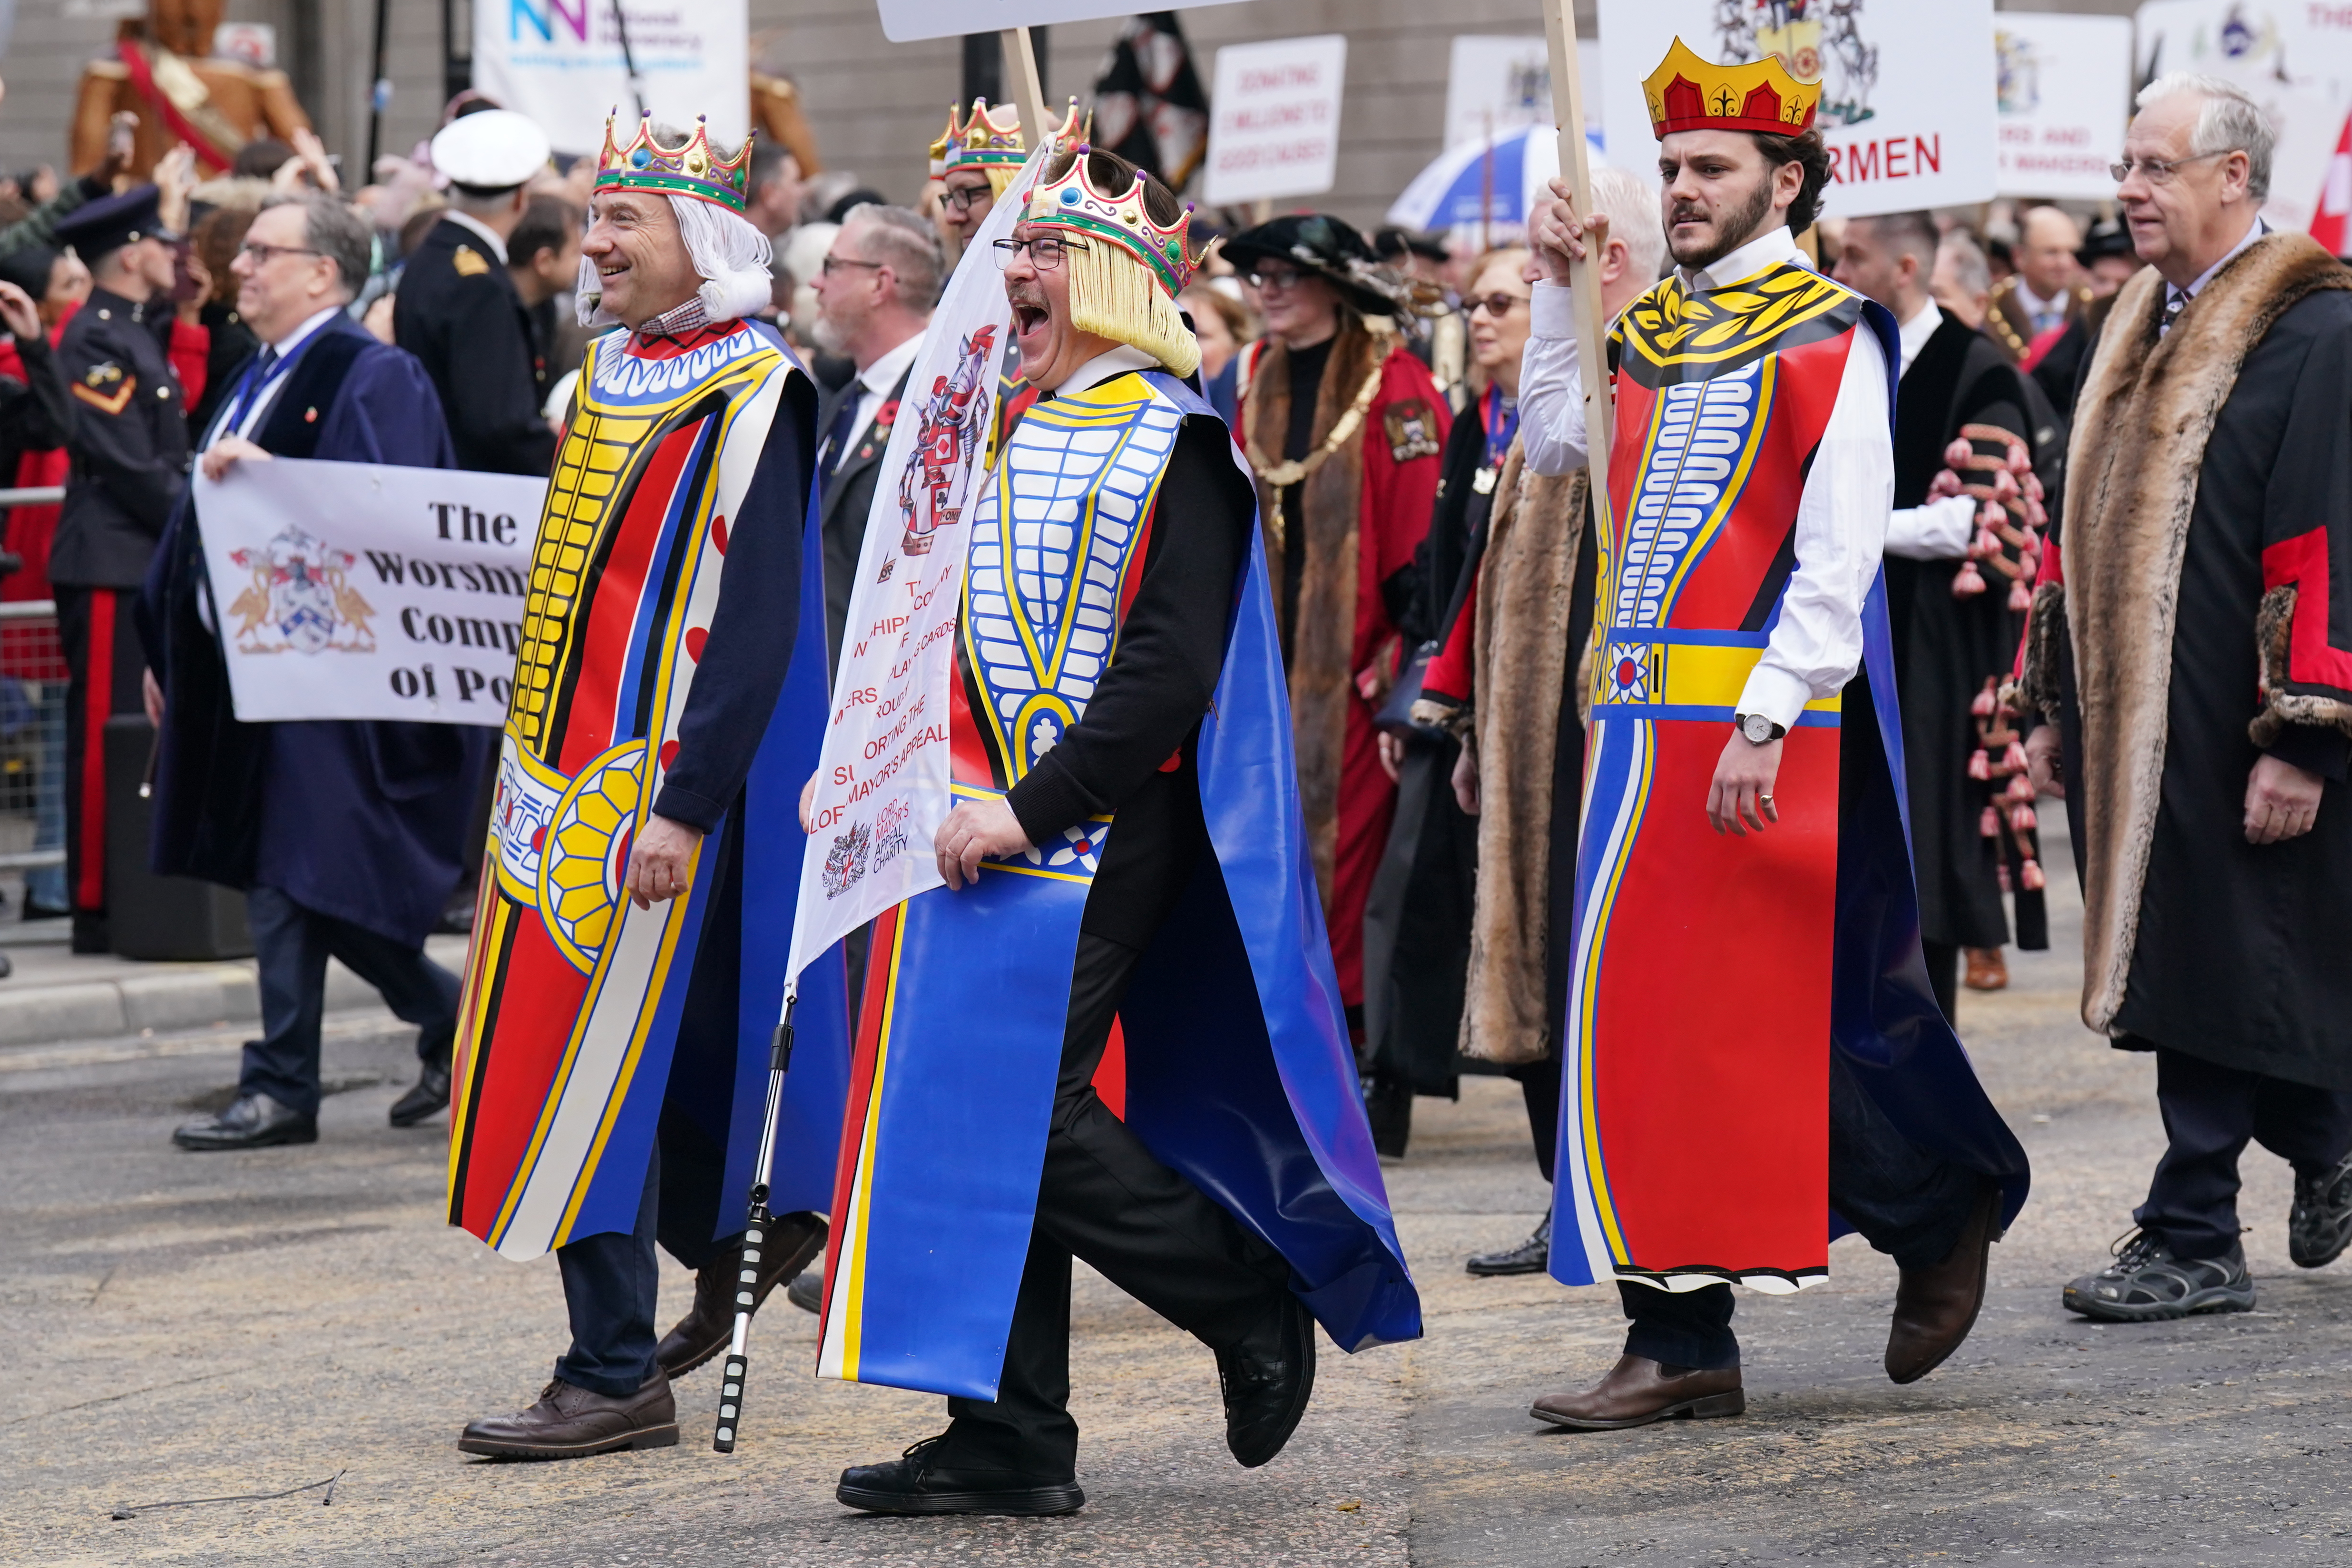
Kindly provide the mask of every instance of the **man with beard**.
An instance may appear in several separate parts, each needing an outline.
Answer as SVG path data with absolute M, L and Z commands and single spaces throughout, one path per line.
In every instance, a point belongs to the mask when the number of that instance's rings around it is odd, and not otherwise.
M 1937 1009 L 1918 959 L 1879 570 L 1895 471 L 1889 402 L 1898 333 L 1885 310 L 1807 268 L 1791 232 L 1813 222 L 1831 170 L 1812 118 L 1819 93 L 1772 58 L 1736 67 L 1706 64 L 1678 40 L 1644 86 L 1658 136 L 1666 239 L 1678 268 L 1625 310 L 1611 333 L 1615 421 L 1597 568 L 1600 622 L 1578 864 L 1551 1275 L 1566 1285 L 1615 1280 L 1631 1326 L 1622 1358 L 1596 1386 L 1537 1400 L 1536 1417 L 1581 1430 L 1642 1426 L 1668 1415 L 1729 1416 L 1744 1411 L 1730 1282 L 1786 1293 L 1827 1279 L 1826 1209 L 1895 1258 L 1902 1271 L 1884 1366 L 1898 1384 L 1923 1377 L 1958 1347 L 1981 1304 L 1989 1246 L 2025 1197 L 2026 1163 Z M 1627 215 L 1577 215 L 1564 198 L 1538 216 L 1532 237 L 1547 270 L 1521 386 L 1529 467 L 1559 473 L 1587 460 L 1580 354 L 1559 285 Z
M 1396 658 L 1397 630 L 1412 597 L 1413 556 L 1428 529 L 1452 415 L 1426 369 L 1388 323 L 1414 301 L 1412 287 L 1380 268 L 1359 231 L 1334 216 L 1286 216 L 1235 235 L 1223 254 L 1251 276 L 1266 331 L 1237 361 L 1242 441 L 1255 472 L 1290 692 L 1299 778 L 1318 880 L 1351 1029 L 1362 1032 L 1364 910 L 1392 817 L 1397 785 L 1380 758 L 1374 726 Z
M 1898 324 L 1900 368 L 1895 406 L 1894 506 L 1885 546 L 1886 593 L 1901 713 L 1922 941 L 1931 984 L 1948 1018 L 1954 1017 L 1961 952 L 1968 950 L 1968 983 L 1974 989 L 1997 989 L 2007 981 L 2000 950 L 2010 938 L 2000 876 L 2005 837 L 1986 837 L 1979 826 L 1988 787 L 1969 773 L 1979 742 L 1971 704 L 2011 665 L 2023 621 L 2009 603 L 2008 580 L 1961 571 L 1978 540 L 1978 501 L 1969 495 L 1928 496 L 1952 441 L 1969 425 L 2004 428 L 2030 444 L 2035 433 L 2023 381 L 1990 340 L 1943 314 L 1927 289 L 1939 237 L 1927 213 L 1914 212 L 1849 220 L 1833 276 L 1892 312 Z M 2047 945 L 2038 920 L 2020 936 L 2028 947 Z

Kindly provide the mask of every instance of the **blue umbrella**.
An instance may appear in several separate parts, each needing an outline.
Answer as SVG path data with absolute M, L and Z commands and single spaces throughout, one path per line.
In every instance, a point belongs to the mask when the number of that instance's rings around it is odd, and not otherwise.
M 1446 229 L 1486 224 L 1522 224 L 1533 202 L 1558 174 L 1557 133 L 1551 126 L 1513 128 L 1493 137 L 1465 142 L 1447 151 L 1417 175 L 1387 212 L 1388 223 L 1416 230 Z M 1587 142 L 1593 163 L 1601 162 L 1601 139 L 1588 132 Z

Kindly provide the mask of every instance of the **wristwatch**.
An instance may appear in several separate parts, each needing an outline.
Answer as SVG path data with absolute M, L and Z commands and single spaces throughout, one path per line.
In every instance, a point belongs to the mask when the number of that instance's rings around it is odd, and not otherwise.
M 1760 746 L 1783 738 L 1787 732 L 1786 727 L 1761 714 L 1735 714 L 1735 725 L 1739 733 L 1751 743 Z

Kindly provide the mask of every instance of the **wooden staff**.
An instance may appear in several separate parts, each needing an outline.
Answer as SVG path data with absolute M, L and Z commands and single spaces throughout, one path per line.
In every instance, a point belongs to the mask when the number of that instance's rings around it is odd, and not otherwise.
M 1058 127 L 1059 121 L 1052 119 L 1028 26 L 1003 29 L 1000 45 L 1007 66 L 1018 79 L 1018 92 L 1034 128 L 1031 145 L 1038 145 Z
M 1599 256 L 1588 250 L 1587 258 L 1570 263 L 1570 280 L 1583 389 L 1591 494 L 1595 525 L 1605 531 L 1610 528 L 1608 463 L 1614 422 L 1606 357 L 1607 322 L 1598 272 Z M 1591 215 L 1593 202 L 1572 0 L 1543 0 L 1549 47 L 1552 100 L 1558 129 L 1559 167 L 1569 181 L 1579 222 Z M 1633 215 L 1608 215 L 1616 222 Z

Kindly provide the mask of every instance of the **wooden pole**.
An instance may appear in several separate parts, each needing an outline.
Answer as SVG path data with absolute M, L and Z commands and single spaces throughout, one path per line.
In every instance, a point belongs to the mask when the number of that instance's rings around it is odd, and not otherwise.
M 1059 121 L 1051 116 L 1029 28 L 1023 26 L 1002 31 L 1002 48 L 1024 110 L 1034 127 L 1032 146 L 1058 129 Z
M 1614 423 L 1606 356 L 1607 321 L 1594 257 L 1571 264 L 1570 278 L 1584 397 L 1591 501 L 1595 526 L 1610 530 L 1608 462 Z M 1548 38 L 1553 108 L 1558 127 L 1559 165 L 1573 195 L 1574 208 L 1580 219 L 1593 211 L 1582 89 L 1571 0 L 1543 0 Z M 1614 223 L 1641 218 L 1643 215 L 1610 214 Z

